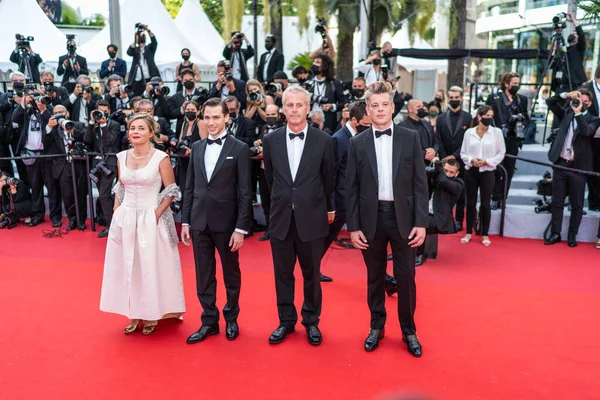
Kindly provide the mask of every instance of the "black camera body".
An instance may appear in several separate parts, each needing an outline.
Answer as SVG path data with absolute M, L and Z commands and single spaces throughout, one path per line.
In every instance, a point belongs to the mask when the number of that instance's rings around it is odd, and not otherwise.
M 138 23 L 135 24 L 135 29 L 137 33 L 140 33 L 144 32 L 144 28 L 142 26 L 143 24 L 138 22 Z
M 261 92 L 253 92 L 249 94 L 249 97 L 251 101 L 262 101 L 263 97 L 260 93 Z
M 250 155 L 251 157 L 255 157 L 262 153 L 262 146 L 254 146 L 249 148 Z
M 321 35 L 322 39 L 325 39 L 326 37 L 326 33 L 327 21 L 323 18 L 318 17 L 317 20 L 317 24 L 315 27 L 315 33 L 319 33 Z
M 581 105 L 581 101 L 578 99 L 571 99 L 569 103 L 572 107 L 577 108 Z
M 425 166 L 425 170 L 428 175 L 431 176 L 435 176 L 441 172 L 443 168 L 444 163 L 440 160 L 439 160 Z
M 156 78 L 152 78 L 150 82 L 153 88 L 150 94 L 153 99 L 157 96 L 156 92 L 157 90 L 164 96 L 168 95 L 170 92 L 170 90 L 168 86 L 161 86 L 160 83 L 162 82 L 161 80 Z
M 277 93 L 283 91 L 283 86 L 281 83 L 277 82 L 273 82 L 268 85 L 266 89 L 268 95 L 275 96 L 276 94 Z
M 102 160 L 97 163 L 95 167 L 90 170 L 89 178 L 95 183 L 99 183 L 99 176 L 103 176 L 107 177 L 111 175 L 112 171 L 108 169 L 104 160 Z
M 106 114 L 101 110 L 95 110 L 92 112 L 92 116 L 95 121 L 101 120 L 105 118 L 106 116 Z
M 19 52 L 27 51 L 27 47 L 30 47 L 30 42 L 34 41 L 34 37 L 32 36 L 28 36 L 26 37 L 20 34 L 15 34 L 16 43 Z
M 56 115 L 52 115 L 51 119 L 56 119 L 58 123 L 62 128 L 64 130 L 68 131 L 73 130 L 75 126 L 74 122 L 67 119 L 61 114 L 54 114 Z
M 329 99 L 328 98 L 323 96 L 324 95 L 315 95 L 313 94 L 312 98 L 312 102 L 315 103 L 323 104 L 327 104 L 329 103 Z
M 51 94 L 56 92 L 56 87 L 55 87 L 53 82 L 44 82 L 43 84 L 44 88 L 47 93 Z
M 244 38 L 244 34 L 238 31 L 233 31 L 231 35 L 234 39 L 232 42 L 237 48 L 241 47 L 243 38 Z
M 81 97 L 83 96 L 83 92 L 88 92 L 86 93 L 92 94 L 94 91 L 93 87 L 88 85 L 82 84 L 81 85 L 82 93 L 79 94 L 79 97 Z
M 207 89 L 203 87 L 197 89 L 198 94 L 191 96 L 190 100 L 196 102 L 201 105 L 202 104 L 208 99 L 208 95 L 209 93 Z
M 6 177 L 5 181 L 7 185 L 18 185 L 20 181 L 19 180 L 19 179 L 12 177 Z
M 67 144 L 68 144 L 69 153 L 74 156 L 83 156 L 87 154 L 88 150 L 87 146 L 82 142 L 78 141 L 68 140 Z
M 183 137 L 182 139 L 178 140 L 177 138 L 173 138 L 170 142 L 170 143 L 176 154 L 183 156 L 187 150 L 191 150 L 192 144 L 191 139 L 188 137 Z
M 565 12 L 562 12 L 557 14 L 557 15 L 553 17 L 552 22 L 553 28 L 556 32 L 561 33 L 563 29 L 565 29 L 567 25 L 566 22 L 566 18 L 567 16 Z

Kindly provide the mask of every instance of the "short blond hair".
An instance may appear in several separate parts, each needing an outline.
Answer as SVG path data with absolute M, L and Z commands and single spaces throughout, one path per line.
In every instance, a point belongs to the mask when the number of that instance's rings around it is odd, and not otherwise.
M 365 100 L 367 105 L 370 105 L 370 97 L 373 95 L 384 94 L 388 94 L 390 97 L 390 101 L 394 100 L 393 99 L 392 92 L 393 90 L 392 85 L 388 82 L 376 81 L 378 82 L 371 83 L 366 91 L 364 95 Z
M 310 93 L 302 87 L 297 85 L 293 85 L 295 86 L 289 86 L 283 93 L 282 98 L 282 102 L 285 107 L 287 97 L 291 94 L 303 94 L 305 98 L 308 107 L 310 107 L 311 101 L 310 102 L 311 97 Z
M 459 93 L 459 94 L 462 98 L 463 94 L 463 89 L 461 87 L 457 86 L 452 86 L 448 91 L 448 93 L 452 92 Z

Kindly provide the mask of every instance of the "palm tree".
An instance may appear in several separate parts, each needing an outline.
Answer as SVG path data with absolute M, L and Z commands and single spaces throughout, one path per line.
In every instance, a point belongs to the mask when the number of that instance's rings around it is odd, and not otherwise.
M 467 9 L 466 6 L 466 0 L 453 0 L 450 9 L 450 13 L 449 17 L 450 27 L 449 31 L 450 33 L 449 47 L 452 49 L 465 49 Z M 448 60 L 448 68 L 447 87 L 448 89 L 453 86 L 463 87 L 464 81 L 464 62 L 462 58 Z
M 585 0 L 587 1 L 582 1 L 577 5 L 581 10 L 585 12 L 583 19 L 591 21 L 594 25 L 600 23 L 600 0 Z
M 230 32 L 235 31 L 241 30 L 242 18 L 244 14 L 245 2 L 244 0 L 222 0 L 223 8 L 223 18 L 221 24 L 223 28 L 223 36 L 227 39 L 229 39 Z

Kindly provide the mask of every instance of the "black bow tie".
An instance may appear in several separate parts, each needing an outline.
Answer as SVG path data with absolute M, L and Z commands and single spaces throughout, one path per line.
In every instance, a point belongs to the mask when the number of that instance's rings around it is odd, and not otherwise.
M 375 131 L 375 135 L 377 139 L 378 138 L 383 135 L 386 135 L 391 136 L 391 129 L 387 129 L 383 131 Z
M 290 140 L 292 140 L 297 137 L 303 140 L 305 136 L 304 132 L 301 132 L 297 134 L 290 132 L 289 135 Z
M 208 145 L 215 144 L 222 145 L 222 140 L 223 139 L 219 138 L 214 140 L 210 139 L 207 139 Z

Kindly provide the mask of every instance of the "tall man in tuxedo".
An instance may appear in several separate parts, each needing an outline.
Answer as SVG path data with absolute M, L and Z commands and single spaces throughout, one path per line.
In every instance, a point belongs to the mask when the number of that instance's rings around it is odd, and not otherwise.
M 464 164 L 460 156 L 461 147 L 465 132 L 470 126 L 472 118 L 470 114 L 462 109 L 463 97 L 463 89 L 457 86 L 452 86 L 448 92 L 448 97 L 449 109 L 438 117 L 436 125 L 436 134 L 439 138 L 439 146 L 438 155 L 443 162 L 452 159 L 459 161 L 459 178 L 465 179 L 465 172 Z M 465 196 L 463 191 L 456 204 L 456 231 L 461 231 L 464 219 L 465 203 Z
M 250 162 L 249 149 L 246 144 L 227 134 L 226 125 L 228 111 L 225 103 L 218 99 L 210 99 L 204 103 L 202 111 L 209 135 L 207 139 L 198 140 L 193 144 L 189 162 L 186 187 L 183 197 L 182 214 L 182 241 L 188 246 L 193 242 L 198 297 L 203 309 L 201 328 L 187 339 L 188 344 L 199 343 L 209 336 L 219 334 L 219 311 L 216 305 L 215 248 L 218 252 L 221 260 L 227 297 L 227 302 L 223 310 L 223 315 L 226 321 L 226 338 L 233 341 L 239 334 L 237 319 L 239 312 L 239 300 L 241 281 L 238 250 L 242 247 L 245 235 L 249 229 L 251 213 Z
M 302 308 L 302 322 L 307 332 L 309 344 L 318 345 L 322 342 L 322 335 L 318 327 L 322 301 L 320 281 L 320 264 L 323 248 L 323 242 L 329 231 L 328 224 L 333 222 L 335 215 L 331 197 L 334 179 L 333 144 L 329 135 L 309 125 L 306 119 L 309 112 L 310 94 L 299 86 L 290 86 L 283 94 L 284 111 L 288 121 L 287 126 L 276 130 L 264 137 L 263 144 L 265 175 L 271 191 L 271 201 L 269 231 L 274 267 L 278 311 L 280 324 L 268 339 L 271 344 L 281 343 L 289 333 L 294 332 L 298 317 L 294 302 L 294 266 L 298 259 L 304 280 L 304 300 Z
M 383 337 L 386 318 L 385 301 L 385 274 L 387 262 L 387 246 L 391 243 L 394 275 L 398 283 L 398 312 L 403 339 L 407 344 L 409 353 L 419 358 L 423 351 L 416 335 L 414 316 L 416 301 L 415 268 L 415 249 L 424 243 L 428 218 L 428 189 L 420 137 L 416 131 L 393 124 L 392 117 L 394 110 L 392 88 L 388 82 L 375 82 L 370 86 L 365 95 L 368 113 L 372 121 L 372 128 L 351 139 L 349 148 L 346 175 L 346 207 L 347 225 L 353 245 L 361 250 L 367 267 L 368 283 L 368 302 L 371 313 L 371 328 L 364 347 L 366 351 L 374 351 Z
M 276 43 L 276 37 L 270 34 L 265 37 L 265 47 L 267 51 L 261 55 L 258 67 L 257 68 L 257 79 L 261 82 L 273 82 L 275 72 L 284 70 L 284 55 L 279 52 L 275 47 Z

